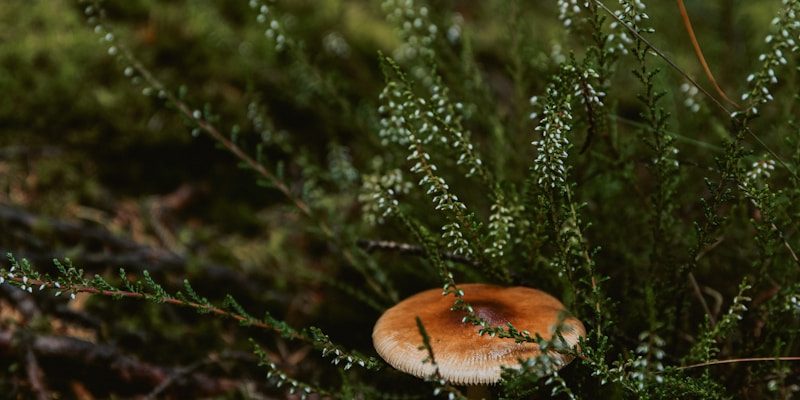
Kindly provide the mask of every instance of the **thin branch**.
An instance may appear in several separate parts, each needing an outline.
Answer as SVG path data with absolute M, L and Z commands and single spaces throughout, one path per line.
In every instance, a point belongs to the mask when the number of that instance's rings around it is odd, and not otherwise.
M 25 357 L 25 368 L 29 383 L 30 383 L 32 392 L 33 392 L 38 400 L 46 400 L 52 398 L 45 383 L 44 374 L 39 364 L 36 356 L 31 346 L 26 346 Z
M 257 362 L 257 360 L 251 353 L 228 352 L 224 352 L 220 354 L 210 354 L 207 358 L 183 367 L 177 367 L 157 386 L 145 397 L 145 400 L 153 400 L 158 398 L 169 388 L 177 384 L 183 379 L 189 378 L 199 369 L 210 365 L 219 363 L 226 359 L 228 360 L 239 359 L 245 359 L 250 362 Z
M 694 261 L 696 263 L 706 255 L 712 251 L 721 244 L 724 240 L 724 236 L 719 236 L 715 241 L 707 246 L 695 256 Z
M 378 250 L 383 251 L 388 251 L 417 256 L 425 256 L 425 251 L 422 246 L 399 242 L 383 240 L 373 240 L 359 239 L 356 244 L 368 253 Z M 442 258 L 472 267 L 477 267 L 478 263 L 470 258 L 460 255 L 455 254 L 448 252 L 441 253 Z
M 716 325 L 716 320 L 715 316 L 711 311 L 705 299 L 702 294 L 701 290 L 694 276 L 693 272 L 690 271 L 688 275 L 689 276 L 689 280 L 693 288 L 695 295 L 698 299 L 702 306 L 705 312 L 709 317 L 712 326 Z
M 800 177 L 788 164 L 759 137 L 748 127 L 745 125 L 744 130 L 769 153 L 773 157 L 796 179 L 800 180 Z
M 262 329 L 277 332 L 291 339 L 309 340 L 299 332 L 293 330 L 285 332 L 280 330 L 276 326 L 252 317 L 225 310 L 225 309 L 208 304 L 202 304 L 195 302 L 182 300 L 173 297 L 159 298 L 151 294 L 121 290 L 104 290 L 86 286 L 73 286 L 69 287 L 62 285 L 57 288 L 53 282 L 16 276 L 5 278 L 8 281 L 13 281 L 17 283 L 23 283 L 30 287 L 37 287 L 53 289 L 66 293 L 85 293 L 117 298 L 124 298 L 155 301 L 190 308 L 199 312 L 211 314 L 234 320 L 240 323 Z
M 683 370 L 711 366 L 716 365 L 740 363 L 760 362 L 777 361 L 786 361 L 795 362 L 800 361 L 800 356 L 790 356 L 786 357 L 767 357 L 745 358 L 740 358 L 720 360 L 711 361 L 695 364 L 685 366 L 677 367 L 678 370 Z
M 770 223 L 772 229 L 777 233 L 779 237 L 783 242 L 784 246 L 788 251 L 794 262 L 800 266 L 800 259 L 795 251 L 791 245 L 788 241 L 784 233 L 778 228 L 774 222 Z
M 777 226 L 773 223 L 771 223 L 771 227 L 778 233 L 785 247 L 789 252 L 792 258 L 795 262 L 796 264 L 800 265 L 800 259 L 793 248 L 789 243 L 782 231 L 779 230 Z
M 267 317 L 262 320 L 248 315 L 243 311 L 229 311 L 223 308 L 215 306 L 209 303 L 201 303 L 177 298 L 167 295 L 163 296 L 147 293 L 122 290 L 108 290 L 77 284 L 69 285 L 61 284 L 57 287 L 55 282 L 13 275 L 9 274 L 5 281 L 28 286 L 32 291 L 35 286 L 38 290 L 51 289 L 56 290 L 60 293 L 85 293 L 110 297 L 118 299 L 122 298 L 144 300 L 153 302 L 164 303 L 192 309 L 201 314 L 209 314 L 233 320 L 244 326 L 249 326 L 277 333 L 286 338 L 310 343 L 316 348 L 323 350 L 323 356 L 327 353 L 334 353 L 338 357 L 348 358 L 348 362 L 356 362 L 349 359 L 360 358 L 358 364 L 365 368 L 372 369 L 380 369 L 383 364 L 376 358 L 363 356 L 331 342 L 329 338 L 314 328 L 306 330 L 297 330 L 282 322 Z
M 696 145 L 697 147 L 701 147 L 705 149 L 712 150 L 716 152 L 721 153 L 725 151 L 725 149 L 719 146 L 713 144 L 689 137 L 677 132 L 664 129 L 662 131 L 676 138 L 676 140 Z M 648 131 L 652 131 L 653 129 L 650 125 L 615 114 L 610 114 L 609 117 L 614 120 L 623 124 Z

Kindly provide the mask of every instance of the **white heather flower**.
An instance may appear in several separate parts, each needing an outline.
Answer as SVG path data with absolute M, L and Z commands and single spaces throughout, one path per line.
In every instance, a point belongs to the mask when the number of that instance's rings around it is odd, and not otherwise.
M 699 111 L 701 107 L 698 99 L 698 95 L 699 91 L 697 87 L 687 82 L 682 84 L 680 88 L 685 95 L 684 105 L 690 110 L 695 113 Z
M 336 32 L 332 32 L 323 37 L 323 48 L 329 53 L 341 58 L 347 58 L 350 53 L 350 46 L 344 37 L 340 34 Z
M 771 172 L 775 170 L 775 161 L 770 159 L 762 159 L 754 162 L 751 166 L 751 170 L 746 173 L 746 177 L 751 181 L 755 181 L 764 178 L 768 178 L 771 176 Z
M 565 162 L 568 155 L 567 150 L 570 145 L 566 135 L 572 130 L 571 122 L 572 118 L 568 95 L 560 95 L 552 85 L 546 88 L 548 99 L 554 99 L 545 103 L 538 126 L 534 129 L 540 134 L 540 138 L 531 142 L 537 148 L 537 155 L 534 161 L 534 170 L 539 174 L 538 183 L 552 188 L 562 185 L 566 182 L 566 169 Z
M 579 4 L 579 0 L 557 0 L 557 5 L 559 12 L 558 18 L 562 23 L 565 28 L 570 28 L 573 24 L 576 17 L 581 12 L 581 8 Z

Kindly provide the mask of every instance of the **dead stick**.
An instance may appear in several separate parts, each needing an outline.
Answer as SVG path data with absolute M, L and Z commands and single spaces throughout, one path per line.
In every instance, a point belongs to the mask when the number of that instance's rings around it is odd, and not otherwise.
M 688 34 L 695 53 L 707 77 L 721 98 L 737 108 L 741 107 L 726 95 L 715 79 L 707 63 L 692 26 L 690 18 L 684 4 L 683 0 L 677 0 L 678 8 L 679 8 L 684 26 Z

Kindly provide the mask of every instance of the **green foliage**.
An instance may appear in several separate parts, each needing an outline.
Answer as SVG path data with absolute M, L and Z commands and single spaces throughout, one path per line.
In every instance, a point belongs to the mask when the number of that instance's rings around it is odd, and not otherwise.
M 174 236 L 151 214 L 148 227 L 159 244 L 182 259 L 181 268 L 149 268 L 145 265 L 76 266 L 70 261 L 98 248 L 105 254 L 130 248 L 56 238 L 67 228 L 3 226 L 2 247 L 21 255 L 0 268 L 0 284 L 69 301 L 82 293 L 95 295 L 89 309 L 100 316 L 111 336 L 133 325 L 186 336 L 185 327 L 201 323 L 203 334 L 170 362 L 198 359 L 202 348 L 250 349 L 272 392 L 329 398 L 463 398 L 462 391 L 435 374 L 421 387 L 375 357 L 368 335 L 380 312 L 408 295 L 438 285 L 479 334 L 539 345 L 542 354 L 503 371 L 503 380 L 492 392 L 502 398 L 790 398 L 800 387 L 798 364 L 786 359 L 800 354 L 800 259 L 796 253 L 800 202 L 798 104 L 800 0 L 768 1 L 756 7 L 742 2 L 687 4 L 712 67 L 727 93 L 741 93 L 739 105 L 723 103 L 696 78 L 702 74 L 671 2 L 559 0 L 551 4 L 501 0 L 469 3 L 413 0 L 358 1 L 108 1 L 53 2 L 53 8 L 14 1 L 0 6 L 0 19 L 24 34 L 21 41 L 0 47 L 0 91 L 26 96 L 0 103 L 2 145 L 16 144 L 19 131 L 29 135 L 24 146 L 65 148 L 52 159 L 24 150 L 21 156 L 0 154 L 2 202 L 86 218 L 88 208 L 113 213 L 126 194 L 141 196 L 191 180 L 208 189 L 202 206 L 187 209 Z M 557 329 L 551 341 L 508 324 L 493 326 L 476 314 L 458 285 L 464 281 L 533 286 L 556 295 L 588 329 L 577 347 L 566 349 Z M 218 284 L 203 261 L 223 263 L 225 271 L 245 275 L 238 286 Z M 423 361 L 436 365 L 430 336 L 417 318 Z M 129 300 L 143 300 L 158 307 L 116 319 L 118 308 L 131 307 Z M 131 168 L 109 173 L 129 151 Z M 169 318 L 175 307 L 196 311 L 191 317 Z M 565 367 L 552 356 L 556 352 L 575 359 Z M 199 165 L 181 161 L 183 152 L 203 161 Z M 74 98 L 67 113 L 57 98 Z M 53 269 L 41 260 L 52 249 Z M 314 349 L 311 356 L 286 356 Z

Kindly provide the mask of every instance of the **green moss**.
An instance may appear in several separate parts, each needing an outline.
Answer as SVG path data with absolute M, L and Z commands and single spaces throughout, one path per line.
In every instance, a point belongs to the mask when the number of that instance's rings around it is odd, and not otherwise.
M 225 349 L 253 349 L 258 361 L 209 368 L 209 374 L 243 377 L 261 395 L 281 395 L 274 382 L 340 397 L 428 396 L 437 389 L 459 396 L 459 389 L 433 382 L 424 386 L 372 358 L 371 327 L 381 310 L 418 291 L 440 284 L 469 322 L 494 335 L 552 346 L 511 326 L 487 327 L 458 296 L 458 283 L 478 281 L 539 287 L 561 299 L 589 330 L 579 357 L 556 375 L 544 357 L 512 374 L 494 392 L 503 398 L 766 398 L 782 396 L 798 384 L 795 364 L 775 362 L 680 368 L 717 359 L 797 355 L 800 275 L 795 251 L 800 199 L 797 73 L 798 1 L 687 3 L 709 65 L 726 93 L 745 106 L 732 118 L 733 104 L 718 105 L 683 75 L 709 88 L 673 2 L 621 1 L 631 7 L 620 15 L 638 34 L 628 31 L 593 2 L 534 3 L 521 1 L 431 2 L 396 0 L 276 1 L 249 7 L 250 0 L 106 1 L 101 35 L 88 23 L 84 4 L 65 0 L 33 1 L 7 0 L 0 7 L 0 202 L 44 216 L 37 224 L 0 221 L 0 248 L 36 259 L 36 270 L 17 264 L 26 276 L 56 280 L 65 288 L 125 289 L 148 304 L 96 296 L 84 311 L 100 320 L 99 339 L 164 365 L 190 364 Z M 26 398 L 25 369 L 0 358 L 0 390 Z M 44 316 L 25 333 L 46 333 L 59 302 L 41 294 Z M 57 229 L 59 219 L 114 233 L 123 241 Z M 87 271 L 54 270 L 45 261 L 67 256 L 86 263 Z M 138 271 L 150 266 L 155 274 L 128 285 L 114 273 L 119 266 Z M 647 41 L 663 51 L 676 67 L 652 52 Z M 175 310 L 175 299 L 201 314 Z M 792 7 L 796 14 L 780 14 L 780 7 Z M 183 283 L 188 276 L 197 287 L 190 290 Z M 185 199 L 176 188 L 191 188 Z M 0 268 L 6 277 L 13 262 Z M 111 29 L 114 44 L 103 37 Z

